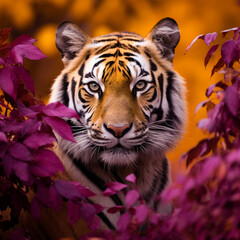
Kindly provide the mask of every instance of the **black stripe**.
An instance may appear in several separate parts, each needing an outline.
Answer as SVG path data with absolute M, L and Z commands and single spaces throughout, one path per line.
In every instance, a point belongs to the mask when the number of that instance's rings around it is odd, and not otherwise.
M 158 81 L 159 85 L 161 94 L 160 107 L 162 107 L 163 93 L 163 74 L 162 74 L 158 77 Z
M 72 158 L 72 160 L 75 165 L 85 176 L 87 178 L 94 184 L 102 191 L 104 191 L 106 188 L 105 181 L 98 176 L 85 166 L 81 161 L 81 159 L 78 159 L 74 158 L 72 154 L 66 153 L 71 160 Z M 122 201 L 121 200 L 117 194 L 110 196 L 110 197 L 116 205 L 123 205 Z
M 91 54 L 91 52 L 89 51 L 86 56 L 85 59 L 86 62 L 89 58 Z
M 136 57 L 136 55 L 132 53 L 128 52 L 126 52 L 122 55 L 130 57 Z
M 94 76 L 92 72 L 87 73 L 85 74 L 85 78 L 94 78 Z
M 108 68 L 112 67 L 115 62 L 116 61 L 108 61 L 110 62 L 106 63 L 106 67 L 108 67 Z
M 83 63 L 80 68 L 78 72 L 78 74 L 82 77 L 83 77 L 83 73 L 85 65 L 84 63 Z
M 147 58 L 151 58 L 152 57 L 150 53 L 149 53 L 147 49 L 143 52 L 149 57 Z
M 103 47 L 98 50 L 95 54 L 96 55 L 100 54 L 105 51 L 109 49 L 111 46 L 112 45 L 107 45 Z
M 162 170 L 161 174 L 162 174 L 161 178 L 161 182 L 157 192 L 157 194 L 161 193 L 165 187 L 167 183 L 168 179 L 168 161 L 166 157 L 161 161 L 163 161 L 162 166 Z
M 94 64 L 94 65 L 92 69 L 92 73 L 96 67 L 101 63 L 104 61 L 105 61 L 105 59 L 101 59 L 101 60 Z
M 149 88 L 144 94 L 146 94 L 153 88 L 154 88 L 154 92 L 151 98 L 152 99 L 148 99 L 147 102 L 151 102 L 155 100 L 157 96 L 157 92 L 155 88 L 153 86 Z
M 140 54 L 139 50 L 131 45 L 129 44 L 128 43 L 128 48 L 133 51 Z
M 114 54 L 108 53 L 104 54 L 103 54 L 98 57 L 100 58 L 104 58 L 115 57 L 116 56 L 114 52 Z
M 101 213 L 97 213 L 98 217 L 107 225 L 109 229 L 116 230 L 114 226 L 113 225 L 106 216 L 103 212 L 99 212 Z M 94 204 L 94 202 L 88 199 L 87 201 L 92 204 Z
M 65 74 L 62 80 L 62 87 L 61 91 L 63 92 L 62 94 L 63 96 L 62 101 L 65 106 L 68 106 L 69 104 L 69 96 L 67 90 L 68 92 L 68 87 L 69 83 L 68 82 L 68 78 L 67 74 Z
M 124 41 L 130 41 L 139 42 L 143 42 L 143 40 L 141 40 L 134 38 L 123 38 Z
M 86 103 L 89 101 L 87 101 L 82 97 L 81 92 L 84 91 L 88 94 L 89 94 L 89 97 L 92 97 L 92 95 L 87 92 L 86 89 L 82 88 L 84 89 L 80 89 L 78 95 L 79 98 L 82 103 Z
M 131 72 L 129 68 L 123 61 L 119 60 L 119 65 L 124 69 L 123 73 L 127 78 L 131 78 Z
M 163 190 L 166 186 L 168 179 L 168 172 L 169 170 L 168 161 L 166 157 L 163 159 L 162 168 L 161 177 L 161 181 L 159 187 L 157 191 L 157 195 L 159 195 Z M 160 200 L 154 202 L 154 209 L 156 210 L 160 203 L 161 199 L 158 199 Z
M 156 82 L 155 77 L 152 71 L 151 72 L 152 82 L 156 87 Z
M 74 80 L 74 76 L 72 79 L 71 91 L 72 93 L 72 99 L 75 111 L 77 112 L 75 100 L 75 93 L 76 81 Z
M 166 95 L 169 108 L 166 118 L 167 120 L 161 125 L 164 125 L 171 128 L 175 128 L 175 123 L 180 121 L 179 119 L 175 113 L 174 108 L 175 108 L 173 103 L 172 96 L 172 92 L 175 91 L 176 91 L 174 87 L 174 73 L 169 71 L 167 73 L 168 78 L 167 79 L 167 84 L 168 82 L 167 88 Z
M 85 131 L 84 125 L 78 126 L 80 125 L 73 124 L 75 123 L 71 120 L 67 120 L 68 125 L 70 126 L 73 134 L 80 133 L 81 131 Z M 80 128 L 75 128 L 78 127 Z
M 150 74 L 142 68 L 141 67 L 141 71 L 139 75 L 140 76 L 145 77 L 143 76 L 148 76 Z
M 141 109 L 142 112 L 144 116 L 147 121 L 148 123 L 150 119 L 149 116 L 145 114 L 145 112 Z
M 150 190 L 146 193 L 145 193 L 143 197 L 146 202 L 146 203 L 150 203 L 149 202 L 152 198 L 156 189 L 157 184 L 159 180 L 159 175 L 158 175 L 156 176 L 155 176 L 151 185 L 151 186 Z
M 150 66 L 152 71 L 156 71 L 157 69 L 157 67 L 155 63 L 154 64 L 152 60 L 149 60 Z
M 153 180 L 151 186 L 150 190 L 146 193 L 144 195 L 144 200 L 148 203 L 152 198 L 155 192 L 157 196 L 158 195 L 162 192 L 166 185 L 168 180 L 168 161 L 166 157 L 165 156 L 162 160 L 162 169 L 159 171 L 158 171 Z M 156 209 L 159 202 L 155 202 L 154 204 L 154 208 Z M 157 192 L 156 189 L 157 185 L 158 187 Z
M 77 159 L 72 156 L 72 154 L 67 153 L 68 157 L 73 160 L 73 162 L 82 173 L 92 182 L 102 191 L 104 191 L 106 189 L 104 180 L 103 180 L 91 171 L 82 163 L 81 159 Z
M 157 114 L 157 118 L 156 121 L 158 121 L 162 119 L 163 115 L 162 105 L 163 95 L 163 74 L 162 74 L 158 77 L 158 81 L 160 89 L 161 96 L 160 103 L 159 107 L 154 109 L 151 114 Z
M 116 38 L 106 38 L 108 39 L 95 40 L 94 43 L 96 43 L 105 42 L 116 41 Z
M 127 60 L 131 62 L 135 62 L 141 69 L 142 66 L 139 61 L 138 61 L 134 58 L 130 57 L 126 57 Z
M 114 226 L 113 225 L 106 216 L 103 212 L 101 212 L 97 214 L 98 216 L 99 217 L 100 217 L 102 221 L 106 224 L 108 228 L 112 230 L 116 230 Z

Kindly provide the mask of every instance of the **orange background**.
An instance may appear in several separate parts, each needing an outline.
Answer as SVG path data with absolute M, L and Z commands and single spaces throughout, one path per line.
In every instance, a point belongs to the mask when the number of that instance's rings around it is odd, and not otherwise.
M 196 0 L 164 0 L 166 1 L 158 0 L 0 0 L 0 28 L 13 26 L 12 36 L 14 38 L 20 34 L 27 33 L 38 40 L 36 44 L 48 58 L 38 61 L 26 61 L 25 66 L 30 72 L 35 82 L 36 92 L 37 97 L 47 102 L 50 87 L 54 79 L 60 72 L 63 66 L 61 62 L 61 56 L 58 52 L 55 46 L 55 32 L 58 24 L 65 20 L 70 20 L 77 24 L 87 33 L 92 37 L 116 31 L 130 31 L 138 33 L 143 36 L 146 36 L 152 27 L 161 19 L 165 17 L 172 17 L 178 22 L 181 35 L 181 39 L 176 51 L 176 56 L 174 62 L 175 68 L 186 80 L 187 89 L 188 115 L 188 122 L 185 135 L 175 150 L 168 154 L 171 161 L 174 177 L 184 168 L 184 164 L 179 164 L 179 159 L 182 154 L 190 148 L 194 146 L 203 135 L 196 125 L 199 119 L 205 116 L 205 111 L 201 110 L 194 116 L 194 111 L 198 103 L 206 99 L 205 95 L 205 88 L 221 77 L 220 73 L 212 79 L 210 77 L 211 66 L 218 60 L 216 56 L 210 61 L 210 65 L 205 69 L 203 64 L 208 48 L 200 39 L 184 56 L 185 49 L 196 36 L 203 33 L 216 32 L 233 27 L 240 26 L 240 1 L 234 0 L 210 0 L 206 1 Z

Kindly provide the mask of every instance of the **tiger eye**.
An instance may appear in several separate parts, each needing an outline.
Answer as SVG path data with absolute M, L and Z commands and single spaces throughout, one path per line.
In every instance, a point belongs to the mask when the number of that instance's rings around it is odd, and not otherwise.
M 140 91 L 141 90 L 142 90 L 146 87 L 147 83 L 146 81 L 142 80 L 141 80 L 137 82 L 135 86 L 136 90 Z
M 94 92 L 97 92 L 100 88 L 100 86 L 95 82 L 90 82 L 88 85 L 89 89 Z

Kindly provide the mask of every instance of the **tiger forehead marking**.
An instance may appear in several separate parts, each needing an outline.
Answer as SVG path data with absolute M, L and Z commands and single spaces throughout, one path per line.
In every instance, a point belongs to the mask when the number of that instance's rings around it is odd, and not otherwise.
M 101 88 L 101 94 L 95 95 L 92 96 L 92 101 L 89 99 L 88 103 L 95 111 L 88 120 L 90 122 L 90 126 L 95 129 L 100 129 L 102 124 L 120 126 L 126 124 L 134 124 L 136 131 L 143 126 L 141 124 L 146 122 L 144 114 L 138 106 L 139 105 L 145 105 L 145 109 L 150 109 L 146 102 L 151 100 L 156 93 L 153 86 L 139 99 L 133 96 L 134 94 L 133 87 L 137 80 L 144 79 L 150 83 L 150 73 L 143 68 L 149 68 L 149 65 L 146 59 L 140 53 L 140 49 L 132 45 L 134 44 L 143 41 L 142 38 L 135 39 L 131 38 L 131 42 L 129 42 L 129 34 L 122 34 L 120 35 L 113 35 L 114 39 L 111 39 L 112 35 L 101 39 L 102 40 L 94 40 L 94 42 L 103 42 L 108 45 L 102 46 L 99 50 L 98 48 L 91 54 L 88 53 L 87 60 L 84 64 L 89 66 L 84 73 L 82 73 L 86 82 L 94 80 Z M 82 87 L 79 90 L 85 92 L 84 83 Z M 89 55 L 95 56 L 92 59 Z M 99 102 L 95 101 L 98 97 Z M 144 97 L 146 98 L 144 103 Z
M 160 209 L 160 204 L 154 202 L 154 198 L 162 191 L 169 182 L 169 164 L 165 156 L 166 152 L 175 146 L 183 131 L 186 117 L 185 90 L 184 81 L 173 68 L 174 50 L 178 43 L 180 36 L 177 23 L 173 19 L 167 18 L 158 22 L 145 38 L 137 34 L 127 32 L 110 34 L 94 38 L 88 36 L 74 24 L 67 22 L 60 24 L 56 33 L 56 44 L 63 57 L 64 68 L 53 84 L 50 102 L 59 101 L 77 112 L 79 119 L 71 118 L 64 118 L 70 126 L 74 135 L 75 142 L 69 142 L 59 137 L 57 148 L 66 171 L 73 180 L 77 180 L 95 192 L 101 193 L 104 189 L 104 183 L 114 181 L 125 182 L 125 177 L 131 173 L 135 173 L 137 186 L 146 202 L 151 206 Z M 96 203 L 100 202 L 107 206 L 112 203 L 119 205 L 119 199 L 114 198 L 107 203 L 103 200 L 96 199 Z M 105 216 L 103 220 L 109 228 L 116 224 L 116 220 L 106 221 Z

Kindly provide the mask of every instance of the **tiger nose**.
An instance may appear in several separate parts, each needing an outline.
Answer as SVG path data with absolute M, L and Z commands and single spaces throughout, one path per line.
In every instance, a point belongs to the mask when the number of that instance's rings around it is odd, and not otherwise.
M 109 132 L 115 136 L 115 137 L 120 138 L 126 134 L 130 129 L 132 125 L 133 124 L 108 124 L 104 124 L 104 126 L 108 132 Z

